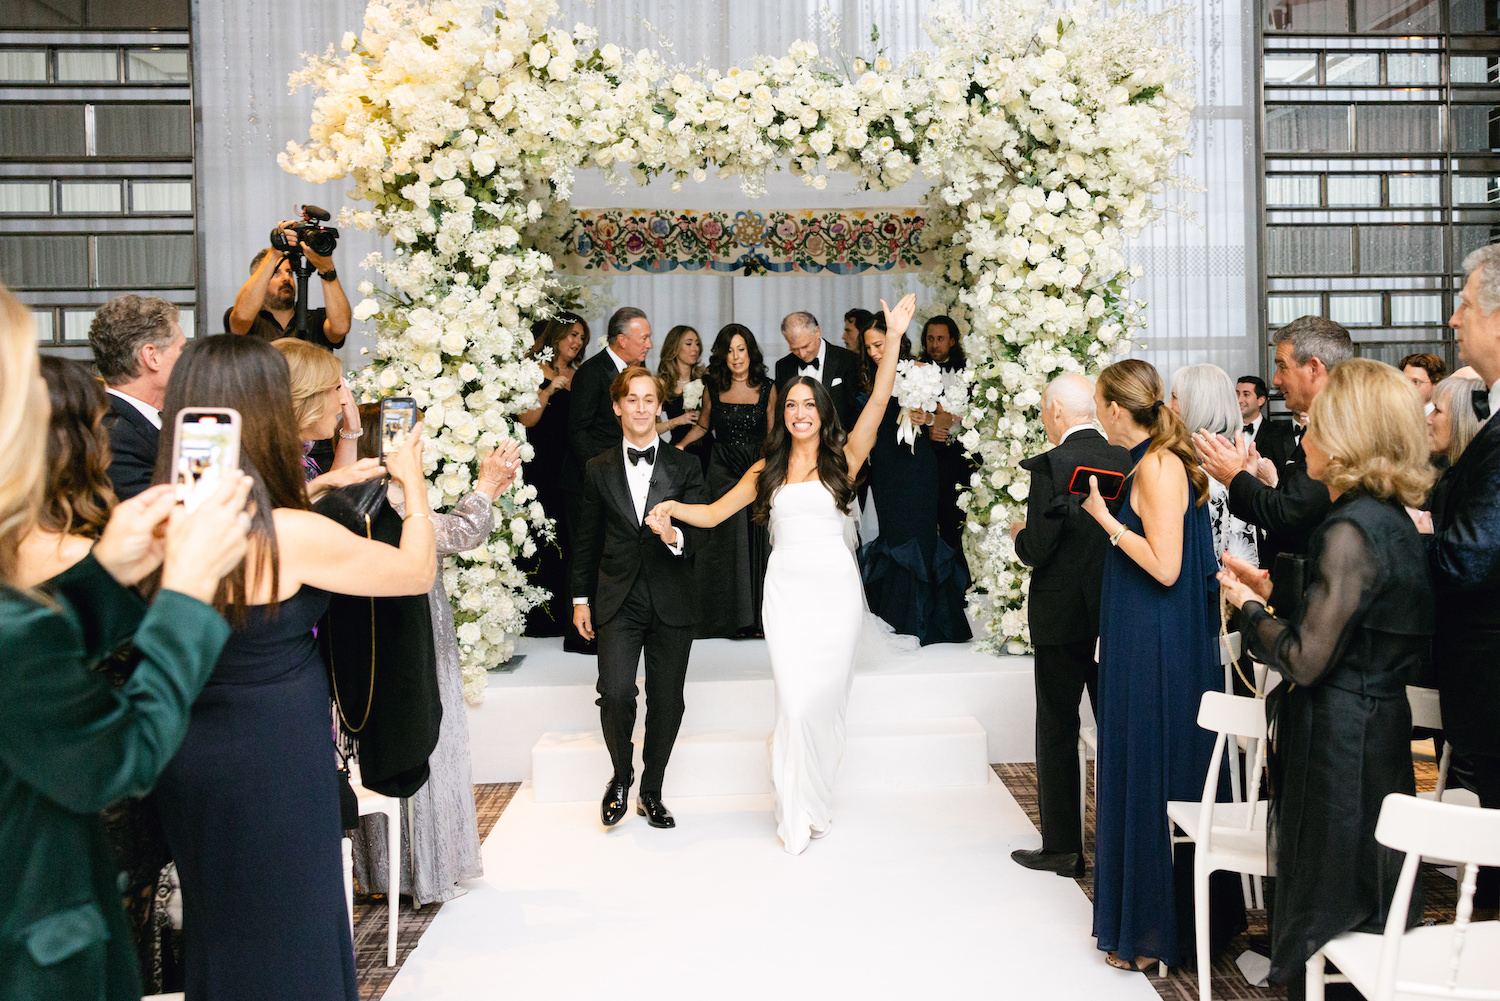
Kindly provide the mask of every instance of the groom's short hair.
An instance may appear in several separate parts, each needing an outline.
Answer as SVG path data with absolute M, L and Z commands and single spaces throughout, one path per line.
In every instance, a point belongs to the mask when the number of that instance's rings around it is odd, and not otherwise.
M 629 394 L 631 383 L 638 378 L 647 378 L 651 380 L 658 402 L 664 398 L 662 381 L 651 371 L 641 366 L 629 366 L 618 375 L 611 385 L 610 392 L 611 404 L 617 404 Z

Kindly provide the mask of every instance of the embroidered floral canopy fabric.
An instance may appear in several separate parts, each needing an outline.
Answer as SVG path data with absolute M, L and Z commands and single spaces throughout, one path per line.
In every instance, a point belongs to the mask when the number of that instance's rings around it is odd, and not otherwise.
M 653 273 L 683 272 L 853 275 L 869 270 L 903 272 L 934 267 L 934 255 L 923 244 L 926 216 L 918 209 L 860 209 L 836 211 L 706 211 L 601 209 L 574 211 L 574 226 L 563 242 L 569 252 L 557 262 L 564 273 L 581 274 L 638 271 Z

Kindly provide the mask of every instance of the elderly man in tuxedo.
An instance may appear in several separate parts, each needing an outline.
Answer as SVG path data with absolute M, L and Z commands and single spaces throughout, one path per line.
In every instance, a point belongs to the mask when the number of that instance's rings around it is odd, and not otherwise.
M 575 628 L 587 640 L 598 639 L 598 702 L 604 736 L 614 769 L 601 806 L 601 822 L 611 827 L 624 817 L 634 776 L 632 739 L 638 693 L 635 674 L 644 649 L 647 708 L 641 782 L 637 810 L 653 827 L 672 828 L 676 821 L 661 799 L 664 775 L 683 716 L 685 675 L 696 625 L 695 584 L 690 561 L 697 531 L 648 514 L 665 499 L 700 505 L 708 501 L 701 465 L 696 458 L 666 444 L 655 431 L 662 393 L 658 378 L 637 364 L 623 370 L 610 385 L 611 406 L 623 434 L 586 463 L 580 518 L 574 530 L 574 554 L 571 576 Z
M 1333 504 L 1326 486 L 1308 476 L 1306 456 L 1299 440 L 1285 464 L 1277 472 L 1274 487 L 1256 476 L 1259 456 L 1242 434 L 1235 434 L 1235 444 L 1227 444 L 1217 435 L 1195 430 L 1193 438 L 1204 471 L 1229 488 L 1230 513 L 1267 533 L 1261 552 L 1263 567 L 1273 567 L 1277 554 L 1306 555 L 1311 535 Z M 1353 355 L 1353 343 L 1345 327 L 1318 316 L 1303 316 L 1278 329 L 1274 335 L 1276 367 L 1273 383 L 1282 390 L 1288 408 L 1297 413 L 1306 413 L 1319 392 L 1326 386 L 1329 370 Z
M 1085 689 L 1095 706 L 1098 668 L 1094 653 L 1098 637 L 1103 563 L 1108 540 L 1101 526 L 1080 507 L 1087 490 L 1087 477 L 1082 480 L 1083 495 L 1069 489 L 1080 466 L 1127 474 L 1133 466 L 1129 450 L 1110 444 L 1095 427 L 1094 385 L 1082 375 L 1065 373 L 1046 386 L 1041 402 L 1042 422 L 1053 449 L 1020 463 L 1031 475 L 1027 520 L 1010 526 L 1018 558 L 1033 568 L 1027 616 L 1033 645 L 1036 694 L 1036 752 L 1042 839 L 1041 849 L 1013 851 L 1012 858 L 1023 866 L 1078 878 L 1084 871 L 1077 748 L 1080 700 Z
M 798 311 L 790 314 L 782 320 L 781 331 L 790 352 L 778 360 L 775 366 L 775 381 L 779 392 L 789 380 L 808 375 L 822 383 L 832 398 L 842 426 L 846 433 L 852 428 L 852 422 L 858 415 L 854 399 L 859 387 L 857 355 L 842 347 L 831 344 L 822 338 L 818 322 L 811 313 Z
M 1489 417 L 1446 476 L 1451 485 L 1430 514 L 1414 513 L 1420 531 L 1426 532 L 1430 575 L 1438 601 L 1432 661 L 1440 693 L 1445 736 L 1471 767 L 1473 783 L 1483 808 L 1500 808 L 1500 647 L 1500 421 L 1493 416 L 1500 408 L 1500 245 L 1492 244 L 1470 253 L 1464 262 L 1467 279 L 1449 326 L 1454 327 L 1460 356 L 1488 386 Z M 1490 906 L 1494 906 L 1495 876 L 1492 870 L 1481 875 Z
M 110 410 L 105 419 L 112 458 L 108 472 L 116 496 L 122 501 L 138 495 L 151 485 L 157 457 L 165 390 L 173 367 L 185 344 L 177 307 L 159 298 L 127 294 L 110 300 L 96 311 L 88 333 L 96 366 L 109 394 Z

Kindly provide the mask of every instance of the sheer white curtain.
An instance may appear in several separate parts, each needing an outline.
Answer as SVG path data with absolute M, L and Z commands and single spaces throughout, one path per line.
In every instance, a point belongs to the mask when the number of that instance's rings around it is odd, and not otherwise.
M 279 170 L 274 158 L 287 142 L 306 138 L 313 96 L 306 90 L 288 95 L 287 76 L 301 65 L 303 52 L 320 51 L 363 23 L 363 0 L 287 0 L 274 4 L 195 0 L 196 109 L 201 121 L 198 143 L 204 330 L 215 330 L 272 225 L 308 200 L 335 211 L 344 203 L 345 184 L 310 185 Z M 1147 270 L 1136 294 L 1150 302 L 1144 355 L 1169 375 L 1177 365 L 1211 360 L 1236 374 L 1258 370 L 1253 123 L 1253 26 L 1250 0 L 1205 0 L 1191 8 L 1184 43 L 1199 65 L 1199 107 L 1194 119 L 1195 153 L 1182 166 L 1205 190 L 1187 197 L 1196 219 L 1170 218 L 1134 242 L 1128 256 Z M 607 298 L 646 309 L 661 338 L 674 323 L 691 322 L 710 340 L 720 325 L 734 320 L 752 327 L 770 359 L 785 352 L 776 327 L 784 313 L 803 308 L 819 317 L 826 335 L 837 341 L 844 311 L 908 289 L 926 299 L 925 289 L 913 278 L 869 274 L 852 277 L 787 277 L 629 276 L 615 280 Z M 628 47 L 660 47 L 665 39 L 679 61 L 726 67 L 757 54 L 783 54 L 795 39 L 811 39 L 827 49 L 818 21 L 826 0 L 766 0 L 748 5 L 715 0 L 563 0 L 557 24 L 570 28 L 579 21 L 599 26 L 601 38 Z M 854 193 L 848 179 L 836 175 L 821 193 L 784 174 L 773 178 L 766 199 L 748 203 L 734 180 L 689 184 L 675 194 L 666 182 L 616 193 L 592 171 L 581 171 L 574 201 L 579 207 L 806 208 L 918 204 L 928 187 L 920 175 L 901 189 L 886 194 Z M 878 24 L 886 53 L 897 62 L 926 41 L 920 24 L 928 5 L 910 0 L 838 0 L 827 4 L 842 18 L 845 49 L 871 56 L 870 27 Z M 346 232 L 336 259 L 347 291 L 366 276 L 357 263 L 379 243 L 369 234 Z M 351 367 L 361 362 L 360 347 L 369 343 L 357 325 L 344 354 Z

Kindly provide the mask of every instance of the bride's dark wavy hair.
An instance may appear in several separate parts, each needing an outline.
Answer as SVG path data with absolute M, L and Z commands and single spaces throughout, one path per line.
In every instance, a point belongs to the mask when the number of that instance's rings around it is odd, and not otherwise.
M 810 377 L 802 376 L 784 383 L 781 388 L 773 426 L 766 439 L 764 450 L 765 465 L 758 479 L 756 497 L 752 510 L 753 519 L 762 526 L 768 522 L 772 500 L 776 492 L 786 481 L 792 447 L 792 438 L 786 426 L 786 397 L 795 386 L 807 386 L 811 391 L 821 425 L 817 466 L 820 481 L 831 494 L 839 511 L 848 515 L 854 495 L 844 448 L 846 436 L 842 428 L 831 396 L 821 382 Z

